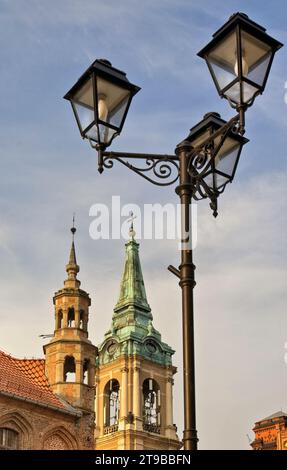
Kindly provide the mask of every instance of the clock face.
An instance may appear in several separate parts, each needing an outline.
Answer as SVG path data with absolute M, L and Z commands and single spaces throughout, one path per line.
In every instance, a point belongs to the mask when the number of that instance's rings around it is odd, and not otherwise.
M 283 444 L 283 446 L 286 450 L 287 448 L 287 442 L 286 440 Z
M 152 341 L 147 341 L 145 344 L 146 349 L 151 353 L 155 353 L 157 351 L 157 347 L 155 343 Z
M 112 341 L 108 344 L 107 349 L 108 354 L 114 354 L 116 350 L 118 345 L 116 341 Z

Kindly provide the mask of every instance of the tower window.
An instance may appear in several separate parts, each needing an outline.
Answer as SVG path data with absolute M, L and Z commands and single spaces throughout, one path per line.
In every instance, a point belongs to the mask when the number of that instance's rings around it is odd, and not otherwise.
M 79 327 L 80 329 L 84 329 L 84 314 L 85 314 L 84 310 L 80 310 L 80 320 Z
M 143 414 L 144 430 L 155 433 L 160 434 L 160 389 L 158 384 L 154 379 L 148 378 L 143 383 L 143 404 L 144 402 L 143 410 Z
M 17 449 L 18 448 L 19 436 L 17 432 L 11 429 L 7 428 L 0 428 L 0 449 L 3 450 Z
M 87 359 L 85 359 L 83 365 L 83 382 L 88 385 L 90 384 L 90 361 Z
M 63 313 L 61 309 L 60 309 L 57 314 L 56 321 L 56 329 L 58 329 L 62 328 L 63 324 Z
M 68 327 L 75 327 L 75 312 L 73 307 L 72 307 L 68 309 Z
M 64 364 L 64 381 L 67 382 L 75 382 L 76 380 L 76 373 L 75 360 L 73 356 L 66 356 Z
M 104 423 L 105 427 L 114 427 L 114 430 L 117 430 L 118 421 L 119 419 L 119 396 L 120 388 L 119 383 L 116 379 L 112 379 L 106 384 L 105 391 L 104 414 Z

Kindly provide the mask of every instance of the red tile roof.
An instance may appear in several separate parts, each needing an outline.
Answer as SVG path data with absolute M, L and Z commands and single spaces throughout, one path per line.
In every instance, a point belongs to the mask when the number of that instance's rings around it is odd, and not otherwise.
M 45 374 L 45 359 L 18 359 L 6 354 L 0 350 L 0 393 L 4 392 L 15 395 L 17 397 L 34 401 L 40 404 L 56 407 L 63 410 L 72 411 L 73 408 L 60 399 L 52 390 Z

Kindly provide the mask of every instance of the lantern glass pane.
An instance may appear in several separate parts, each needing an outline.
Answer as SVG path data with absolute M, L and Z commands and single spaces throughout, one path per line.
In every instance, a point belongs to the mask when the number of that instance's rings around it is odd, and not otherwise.
M 209 170 L 207 174 L 204 178 L 209 187 L 218 190 L 220 189 L 227 183 L 232 179 L 237 162 L 239 153 L 241 148 L 241 143 L 231 137 L 227 137 L 222 145 L 215 158 L 214 163 L 214 170 Z M 215 148 L 219 145 L 220 141 L 220 137 L 217 137 L 214 142 L 214 146 Z
M 123 119 L 128 105 L 129 105 L 130 99 L 130 95 L 126 96 L 128 97 L 123 98 L 123 99 L 119 104 L 119 105 L 112 110 L 110 114 L 109 119 L 110 124 L 118 128 L 120 128 Z
M 254 96 L 259 90 L 259 89 L 253 86 L 246 82 L 243 82 L 242 87 L 243 85 L 243 102 L 246 103 L 247 103 L 252 100 Z
M 242 86 L 242 103 L 248 103 L 252 100 L 254 96 L 259 90 L 260 89 L 244 81 L 240 82 L 242 83 L 238 82 L 236 83 L 224 92 L 224 96 L 228 98 L 233 102 L 237 104 L 241 104 L 241 97 L 240 90 Z
M 77 103 L 73 103 L 73 107 L 76 113 L 78 120 L 80 124 L 81 131 L 84 131 L 94 120 L 94 110 L 78 104 Z
M 82 132 L 95 120 L 94 110 L 93 85 L 91 77 L 75 94 L 72 100 L 73 107 L 78 119 Z
M 229 178 L 219 174 L 218 175 L 215 171 L 214 175 L 213 173 L 209 173 L 208 175 L 204 177 L 204 180 L 209 187 L 214 190 L 218 190 L 222 188 L 222 186 L 223 186 L 231 180 Z
M 241 147 L 241 143 L 231 137 L 227 137 L 224 142 L 215 158 L 215 168 L 219 171 L 231 177 L 232 177 L 237 160 L 238 154 Z M 215 143 L 216 146 L 216 140 Z
M 97 125 L 99 126 L 95 125 L 90 128 L 86 134 L 86 137 L 98 143 L 103 143 L 107 144 L 110 143 L 113 137 L 117 132 L 117 131 L 101 124 Z M 98 131 L 99 128 L 99 133 Z
M 236 54 L 237 46 L 236 37 L 236 33 L 237 32 L 233 31 L 215 46 L 207 56 L 207 60 L 212 69 L 217 81 L 220 90 L 224 89 L 227 86 L 237 77 L 238 71 Z
M 130 99 L 131 93 L 130 91 L 106 80 L 100 77 L 97 77 L 97 82 L 98 116 L 98 120 L 102 121 L 106 123 L 114 126 L 120 129 L 122 122 L 123 118 Z
M 251 80 L 257 84 L 257 85 L 262 86 L 264 81 L 269 64 L 272 57 L 272 48 L 268 45 L 260 40 L 252 36 L 244 31 L 242 31 L 241 34 L 242 62 L 242 66 L 243 76 Z

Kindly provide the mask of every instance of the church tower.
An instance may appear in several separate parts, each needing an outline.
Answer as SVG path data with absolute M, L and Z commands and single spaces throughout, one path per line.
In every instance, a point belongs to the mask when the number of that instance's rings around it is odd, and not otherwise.
M 89 308 L 91 301 L 88 293 L 80 288 L 80 281 L 76 278 L 79 270 L 76 259 L 74 236 L 76 229 L 73 224 L 72 231 L 72 244 L 70 252 L 69 262 L 66 266 L 67 278 L 64 282 L 64 287 L 56 292 L 53 299 L 55 310 L 55 329 L 54 334 L 50 342 L 44 346 L 44 351 L 46 358 L 46 365 L 45 372 L 54 392 L 62 397 L 72 405 L 84 411 L 94 413 L 94 401 L 95 365 L 97 349 L 88 338 L 88 328 Z
M 174 352 L 168 345 L 162 342 L 160 333 L 152 325 L 153 318 L 146 296 L 139 256 L 139 245 L 134 239 L 135 232 L 132 227 L 130 231 L 131 239 L 126 245 L 126 257 L 119 298 L 115 307 L 110 330 L 106 334 L 98 352 L 96 378 L 96 402 L 95 409 L 96 415 L 95 446 L 96 450 L 139 450 L 175 450 L 181 447 L 173 420 L 173 404 L 172 391 L 173 379 L 176 369 L 172 364 L 172 356 Z

